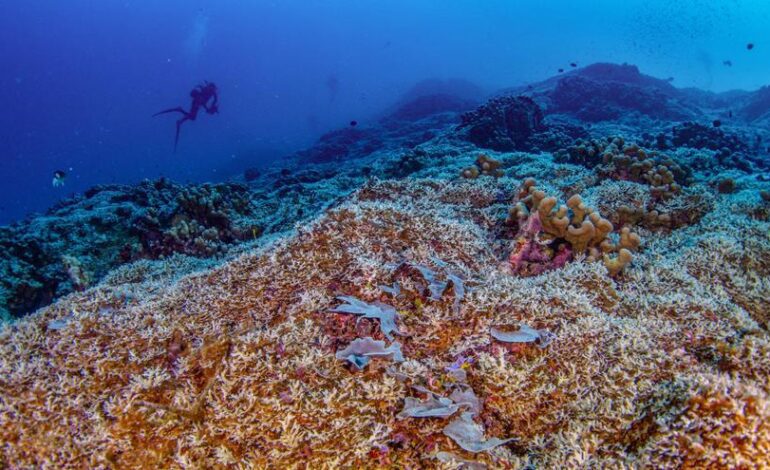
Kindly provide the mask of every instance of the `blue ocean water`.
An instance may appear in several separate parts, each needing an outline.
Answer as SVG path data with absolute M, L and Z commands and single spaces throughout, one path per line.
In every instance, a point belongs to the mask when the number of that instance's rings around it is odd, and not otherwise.
M 770 66 L 770 4 L 761 0 L 663 1 L 482 1 L 397 0 L 385 2 L 340 0 L 319 1 L 94 1 L 11 0 L 0 3 L 0 224 L 6 224 L 45 209 L 68 195 L 101 183 L 128 183 L 164 175 L 178 181 L 219 181 L 250 167 L 276 160 L 313 142 L 324 131 L 374 119 L 416 83 L 429 78 L 469 80 L 487 91 L 550 77 L 570 63 L 627 62 L 656 77 L 672 77 L 678 87 L 693 86 L 708 90 L 754 89 L 767 83 Z M 153 113 L 174 106 L 188 106 L 188 92 L 204 79 L 214 81 L 220 89 L 220 115 L 204 115 L 183 127 L 178 152 L 173 152 L 173 117 L 151 117 Z M 50 180 L 57 169 L 68 173 L 64 187 L 53 187 Z M 747 42 L 757 46 L 749 52 Z

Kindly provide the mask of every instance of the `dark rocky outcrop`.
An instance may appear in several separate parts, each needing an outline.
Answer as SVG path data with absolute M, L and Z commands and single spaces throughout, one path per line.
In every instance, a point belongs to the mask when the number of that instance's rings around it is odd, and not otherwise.
M 545 130 L 543 113 L 539 106 L 530 98 L 523 96 L 506 96 L 495 98 L 480 106 L 476 110 L 463 114 L 461 123 L 458 130 L 463 138 L 481 147 L 501 151 L 523 150 L 529 148 L 531 139 L 536 133 Z
M 466 111 L 473 108 L 476 103 L 450 94 L 432 94 L 421 96 L 400 106 L 385 119 L 389 120 L 416 121 L 440 113 L 458 113 Z
M 657 119 L 668 120 L 687 119 L 691 114 L 672 98 L 670 94 L 665 92 L 658 87 L 644 86 L 614 81 L 598 81 L 578 75 L 560 79 L 555 88 L 548 96 L 551 104 L 548 109 L 548 113 L 570 114 L 583 121 L 594 122 L 620 119 L 631 112 Z

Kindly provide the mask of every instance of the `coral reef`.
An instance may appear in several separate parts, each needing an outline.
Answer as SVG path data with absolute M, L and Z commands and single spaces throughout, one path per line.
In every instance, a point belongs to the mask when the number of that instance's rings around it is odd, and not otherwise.
M 647 109 L 624 93 L 622 102 L 602 92 L 614 86 L 666 97 L 664 116 L 698 111 L 698 103 L 708 103 L 698 122 L 724 121 L 719 129 L 741 137 L 762 129 L 740 127 L 719 113 L 724 96 L 692 93 L 642 75 L 633 66 L 592 66 L 566 74 L 601 84 L 586 109 L 608 103 L 615 109 L 642 107 L 614 121 L 570 127 L 570 113 L 558 116 L 547 100 L 563 76 L 533 86 L 532 103 L 520 97 L 493 101 L 500 106 L 469 114 L 480 120 L 458 129 L 455 111 L 369 126 L 345 148 L 342 160 L 312 163 L 307 156 L 351 137 L 339 134 L 247 181 L 188 185 L 149 180 L 135 186 L 99 186 L 47 213 L 0 230 L 0 299 L 7 312 L 19 318 L 0 328 L 0 466 L 4 468 L 762 468 L 770 451 L 770 189 L 767 176 L 753 170 L 750 174 L 718 156 L 719 149 L 678 147 L 666 140 L 665 153 L 647 141 L 672 127 L 665 119 L 652 126 Z M 466 139 L 473 123 L 491 126 L 493 137 L 518 151 L 488 154 Z M 458 178 L 469 164 L 496 177 Z M 539 102 L 549 115 L 535 127 L 528 119 Z M 742 151 L 755 169 L 763 156 L 751 145 Z M 515 115 L 510 128 L 499 119 L 507 102 Z M 734 95 L 744 105 L 757 94 Z
M 730 134 L 719 128 L 711 126 L 707 126 L 693 122 L 685 122 L 672 128 L 672 132 L 671 145 L 675 147 L 688 147 L 700 149 L 706 148 L 712 150 L 719 150 L 726 149 L 730 152 L 742 152 L 748 150 L 748 146 L 736 135 Z
M 583 121 L 590 122 L 617 120 L 629 113 L 637 113 L 654 118 L 672 120 L 682 119 L 689 116 L 686 112 L 669 104 L 669 97 L 655 89 L 647 89 L 622 83 L 608 82 L 599 82 L 579 76 L 571 76 L 560 80 L 552 93 L 549 97 L 552 104 L 548 112 L 561 113 L 568 113 Z
M 761 318 L 766 287 L 750 276 L 769 276 L 767 223 L 721 212 L 700 222 L 697 241 L 684 249 L 674 237 L 659 236 L 617 283 L 610 280 L 601 264 L 574 262 L 536 277 L 506 276 L 488 242 L 499 209 L 494 186 L 482 186 L 473 201 L 458 197 L 469 182 L 410 181 L 372 183 L 292 236 L 204 272 L 171 281 L 132 274 L 130 265 L 119 278 L 71 295 L 0 332 L 3 399 L 0 414 L 3 464 L 14 466 L 226 466 L 244 462 L 257 467 L 303 465 L 314 467 L 438 467 L 445 461 L 494 467 L 568 467 L 587 464 L 599 467 L 736 466 L 757 461 L 770 443 L 766 422 L 770 343 L 767 331 L 751 317 Z M 387 303 L 400 313 L 402 363 L 377 358 L 357 372 L 336 356 L 358 338 L 371 337 L 370 346 L 386 339 L 375 321 L 327 312 L 341 294 Z M 418 300 L 442 269 L 479 281 L 457 311 L 451 302 Z M 555 336 L 545 348 L 493 340 L 490 330 L 513 331 L 521 324 Z M 399 418 L 400 413 L 418 408 L 442 410 L 446 418 Z M 725 281 L 714 282 L 714 259 L 720 259 Z M 754 265 L 745 264 L 735 243 L 745 246 Z M 592 216 L 574 198 L 570 205 L 590 221 Z M 127 303 L 123 293 L 129 284 L 136 294 Z M 338 342 L 349 328 L 356 337 Z M 428 259 L 431 252 L 438 252 L 441 262 Z M 416 265 L 433 272 L 426 279 Z M 406 255 L 409 267 L 398 268 Z
M 53 300 L 101 279 L 118 266 L 140 259 L 160 259 L 179 253 L 199 257 L 222 257 L 241 244 L 257 241 L 265 236 L 290 229 L 297 221 L 307 218 L 339 195 L 349 181 L 328 179 L 336 173 L 305 171 L 283 176 L 274 172 L 265 172 L 250 186 L 239 183 L 184 185 L 165 180 L 145 181 L 135 186 L 113 185 L 97 186 L 74 198 L 64 201 L 45 214 L 0 229 L 0 318 L 22 316 L 48 304 Z M 78 265 L 77 270 L 89 276 L 90 282 L 81 284 L 62 261 L 63 257 Z
M 694 115 L 694 111 L 684 103 L 676 89 L 667 82 L 640 74 L 636 67 L 628 65 L 595 64 L 580 70 L 576 71 L 558 80 L 553 88 L 544 93 L 548 113 L 567 114 L 585 122 L 594 122 L 627 119 L 632 116 L 640 116 L 671 121 L 676 120 L 683 120 Z

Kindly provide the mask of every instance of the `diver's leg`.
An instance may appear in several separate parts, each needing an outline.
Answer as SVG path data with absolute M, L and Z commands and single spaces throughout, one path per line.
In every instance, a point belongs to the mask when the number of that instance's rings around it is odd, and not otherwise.
M 181 127 L 182 123 L 183 123 L 188 120 L 191 120 L 189 115 L 185 112 L 185 116 L 176 121 L 176 132 L 175 141 L 174 152 L 176 152 L 180 134 Z
M 177 108 L 172 108 L 158 112 L 158 113 L 153 114 L 153 117 L 163 114 L 175 112 L 179 112 L 185 115 L 189 114 L 184 109 L 180 107 L 175 107 Z

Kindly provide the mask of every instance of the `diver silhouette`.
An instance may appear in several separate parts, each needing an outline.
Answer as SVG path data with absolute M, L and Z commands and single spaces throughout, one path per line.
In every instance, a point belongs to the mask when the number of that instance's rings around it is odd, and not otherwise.
M 190 93 L 192 100 L 190 111 L 186 111 L 181 107 L 172 108 L 155 113 L 153 117 L 163 114 L 177 112 L 182 114 L 182 117 L 177 120 L 176 125 L 176 132 L 174 150 L 176 153 L 182 123 L 195 120 L 201 107 L 209 114 L 214 114 L 218 113 L 218 99 L 217 88 L 215 84 L 204 80 L 203 84 L 196 86 Z

